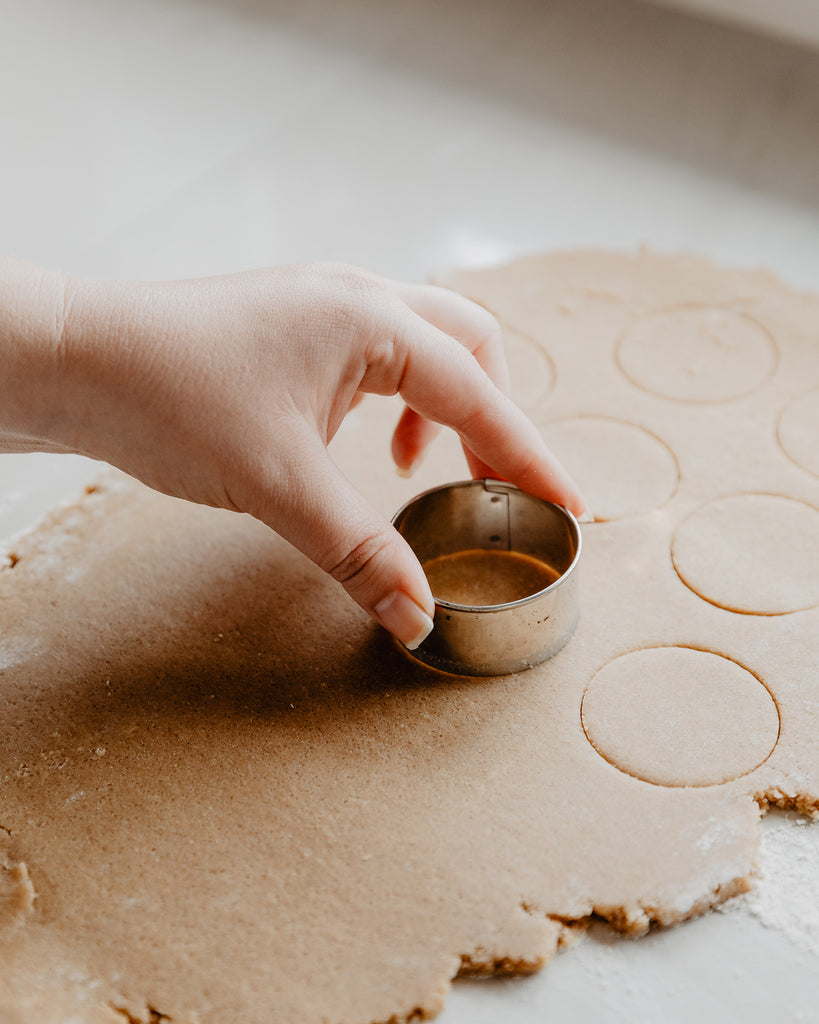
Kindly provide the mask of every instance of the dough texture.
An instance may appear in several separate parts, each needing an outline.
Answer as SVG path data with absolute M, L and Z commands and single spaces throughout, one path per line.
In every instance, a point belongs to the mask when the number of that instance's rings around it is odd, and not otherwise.
M 74 507 L 60 510 L 14 547 L 0 576 L 0 1020 L 14 1024 L 271 1024 L 398 1024 L 435 1015 L 457 972 L 525 972 L 541 968 L 594 912 L 634 936 L 654 922 L 674 924 L 748 888 L 758 854 L 760 810 L 772 803 L 810 813 L 819 808 L 817 665 L 819 658 L 818 564 L 794 565 L 818 556 L 810 533 L 819 502 L 819 477 L 801 434 L 810 419 L 798 397 L 819 386 L 819 298 L 790 291 L 767 273 L 719 270 L 699 258 L 585 252 L 532 258 L 492 270 L 454 274 L 444 281 L 496 312 L 509 333 L 519 399 L 580 478 L 593 480 L 600 521 L 583 526 L 580 624 L 570 643 L 552 660 L 514 677 L 446 677 L 406 657 L 332 582 L 279 538 L 251 519 L 170 499 L 113 475 Z M 389 461 L 388 436 L 400 408 L 392 399 L 371 399 L 348 416 L 333 445 L 342 469 L 389 515 L 421 489 L 465 476 L 456 439 L 444 437 L 412 482 L 398 478 Z M 724 542 L 749 574 L 720 569 Z M 798 533 L 781 546 L 781 514 Z
M 719 402 L 753 392 L 772 373 L 776 363 L 776 349 L 772 338 L 760 323 L 741 311 L 714 305 L 688 304 L 652 312 L 630 324 L 623 333 L 618 349 L 619 365 L 636 385 L 662 397 L 688 402 Z
M 586 736 L 598 752 L 611 763 L 634 777 L 665 786 L 715 786 L 754 770 L 771 754 L 778 740 L 780 722 L 776 706 L 768 690 L 748 671 L 729 659 L 704 651 L 676 646 L 641 649 L 610 661 L 591 681 L 583 697 L 581 713 Z
M 677 489 L 679 474 L 675 458 L 668 448 L 658 439 L 639 427 L 614 419 L 586 415 L 546 422 L 541 431 L 560 461 L 575 467 L 575 477 L 590 506 L 597 521 L 613 520 L 648 512 L 665 504 Z
M 729 610 L 754 614 L 781 614 L 812 608 L 819 603 L 819 511 L 808 504 L 780 496 L 764 494 L 741 494 L 719 499 L 700 508 L 679 526 L 672 541 L 672 558 L 681 579 L 703 598 Z
M 807 392 L 796 396 L 786 407 L 779 422 L 779 440 L 785 452 L 798 464 L 819 478 L 819 445 L 816 440 L 819 436 L 819 388 L 814 388 Z

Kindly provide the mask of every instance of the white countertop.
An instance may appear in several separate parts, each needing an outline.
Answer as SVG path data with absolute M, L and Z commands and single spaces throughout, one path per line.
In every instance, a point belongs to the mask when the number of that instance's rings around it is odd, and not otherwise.
M 413 280 L 450 266 L 492 263 L 526 251 L 584 246 L 698 251 L 729 265 L 766 265 L 797 286 L 819 288 L 819 53 L 627 0 L 392 0 L 305 0 L 277 3 L 272 0 L 0 0 L 0 249 L 77 274 L 149 278 L 198 275 L 308 259 L 342 260 Z M 810 827 L 817 874 L 805 895 L 781 885 L 781 914 L 737 908 L 635 942 L 617 939 L 603 926 L 533 979 L 458 983 L 440 1024 L 535 1024 L 544 1021 L 819 1021 L 819 932 L 799 927 L 800 901 L 819 911 L 819 826 Z M 46 455 L 0 458 L 0 537 L 22 529 L 95 470 L 87 461 Z M 775 880 L 767 880 L 762 894 L 775 895 Z

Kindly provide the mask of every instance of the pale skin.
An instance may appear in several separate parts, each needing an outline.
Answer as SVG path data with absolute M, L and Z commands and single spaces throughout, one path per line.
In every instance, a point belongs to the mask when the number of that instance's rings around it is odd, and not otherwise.
M 473 477 L 501 476 L 535 495 L 561 503 L 580 516 L 586 511 L 584 499 L 529 420 L 507 395 L 508 374 L 497 322 L 484 309 L 442 288 L 394 282 L 351 267 L 329 264 L 282 267 L 214 278 L 159 283 L 101 282 L 69 277 L 0 256 L 0 357 L 3 363 L 0 410 L 0 451 L 74 452 L 109 462 L 161 492 L 207 505 L 250 513 L 284 537 L 336 579 L 362 608 L 410 648 L 431 631 L 434 602 L 424 573 L 408 545 L 336 467 L 326 449 L 343 419 L 364 393 L 400 394 L 406 406 L 392 438 L 392 456 L 399 471 L 409 472 L 422 458 L 442 424 L 459 433 Z

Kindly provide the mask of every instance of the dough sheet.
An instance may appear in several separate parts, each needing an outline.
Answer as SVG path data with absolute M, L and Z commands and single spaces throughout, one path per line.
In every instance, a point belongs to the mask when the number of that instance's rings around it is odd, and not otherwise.
M 580 624 L 571 642 L 552 660 L 519 675 L 481 679 L 444 676 L 409 659 L 334 584 L 287 544 L 250 518 L 169 499 L 113 474 L 15 545 L 0 576 L 0 1019 L 5 1024 L 402 1024 L 436 1014 L 458 972 L 525 972 L 541 968 L 594 913 L 630 935 L 682 921 L 749 887 L 758 855 L 760 811 L 773 804 L 811 813 L 819 807 L 819 462 L 819 298 L 791 291 L 765 272 L 719 270 L 698 258 L 587 252 L 529 258 L 506 267 L 451 275 L 444 282 L 491 309 L 505 326 L 517 398 L 585 489 L 597 521 L 583 526 Z M 411 482 L 396 476 L 387 445 L 400 405 L 372 398 L 347 417 L 332 447 L 342 468 L 388 515 L 423 488 L 465 476 L 456 440 L 444 437 Z

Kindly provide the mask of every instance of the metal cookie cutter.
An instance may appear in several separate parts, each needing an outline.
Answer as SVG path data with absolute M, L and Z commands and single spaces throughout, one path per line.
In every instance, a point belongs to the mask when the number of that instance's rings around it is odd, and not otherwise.
M 551 657 L 565 645 L 576 627 L 578 612 L 576 581 L 582 542 L 579 525 L 571 512 L 561 506 L 534 497 L 508 483 L 489 479 L 459 482 L 427 490 L 403 506 L 392 519 L 393 525 L 412 547 L 422 564 L 441 556 L 475 549 L 518 552 L 547 563 L 560 574 L 554 582 L 532 595 L 505 604 L 463 605 L 435 597 L 434 631 L 410 655 L 434 668 L 461 675 L 502 675 L 527 669 Z

